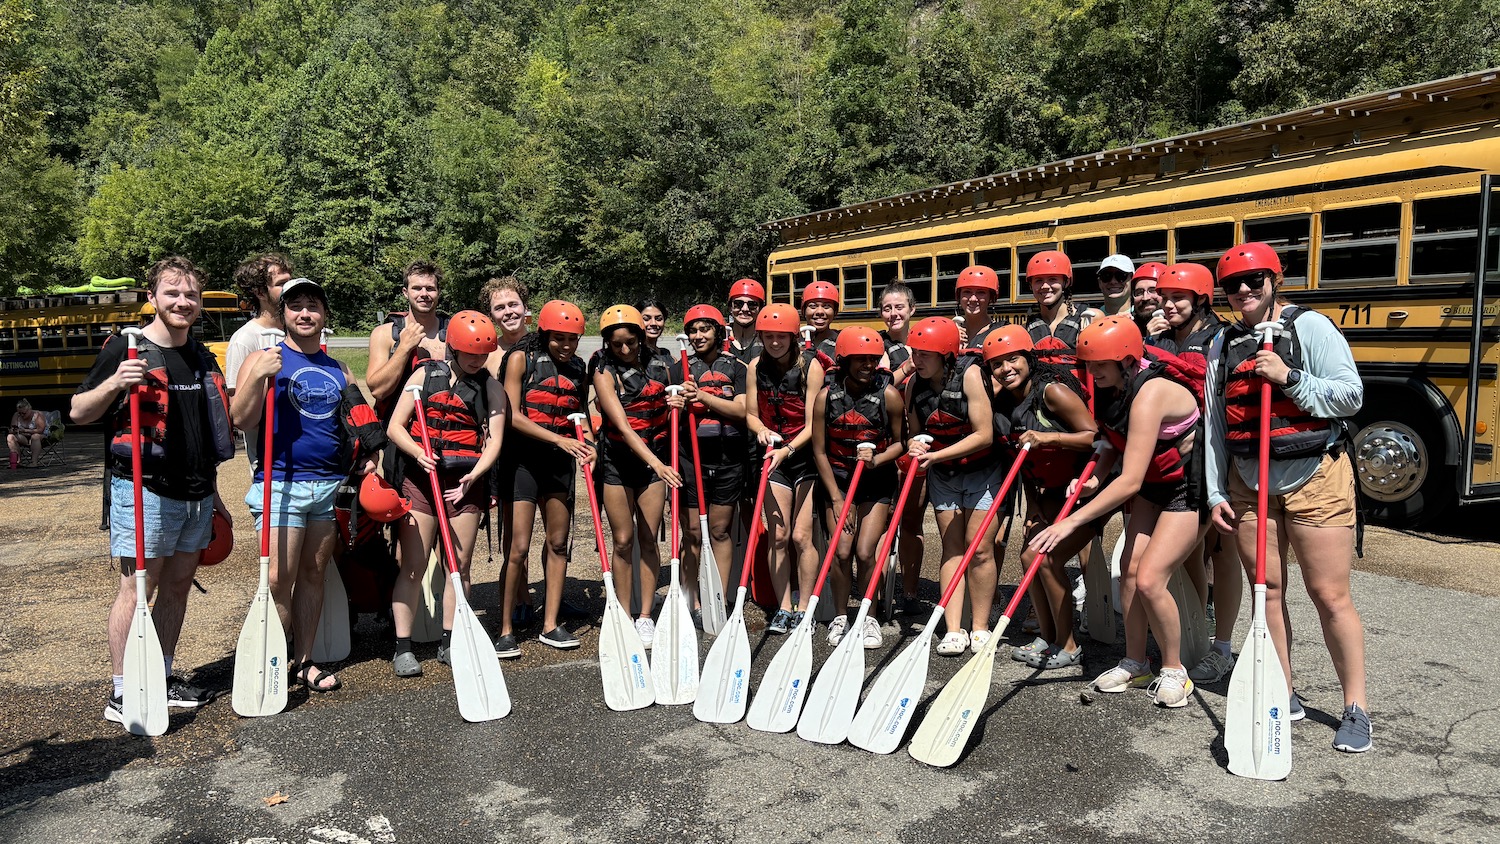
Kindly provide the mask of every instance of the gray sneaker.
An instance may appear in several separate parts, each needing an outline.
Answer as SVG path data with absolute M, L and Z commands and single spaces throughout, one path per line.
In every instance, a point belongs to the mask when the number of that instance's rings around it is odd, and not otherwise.
M 1333 747 L 1337 750 L 1350 753 L 1362 753 L 1372 749 L 1372 726 L 1368 714 L 1357 704 L 1352 704 L 1344 710 L 1341 723 L 1333 740 Z
M 396 676 L 405 678 L 421 676 L 423 672 L 421 667 L 413 652 L 405 651 L 396 654 L 393 658 L 393 670 Z
M 1189 678 L 1196 683 L 1216 683 L 1232 672 L 1235 662 L 1233 656 L 1225 654 L 1216 649 L 1211 648 L 1208 654 L 1196 665 L 1189 672 Z
M 1288 719 L 1291 721 L 1300 721 L 1306 719 L 1306 713 L 1301 701 L 1294 689 L 1289 694 Z
M 778 609 L 772 618 L 766 629 L 768 633 L 777 634 L 783 634 L 787 633 L 794 623 L 794 613 L 791 611 Z

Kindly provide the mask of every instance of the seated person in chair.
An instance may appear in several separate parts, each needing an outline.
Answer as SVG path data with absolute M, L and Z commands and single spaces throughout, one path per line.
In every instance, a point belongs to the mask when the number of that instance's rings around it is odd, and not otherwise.
M 10 467 L 15 470 L 19 464 L 20 452 L 29 442 L 30 458 L 27 467 L 36 468 L 39 464 L 39 458 L 48 427 L 45 415 L 33 409 L 28 400 L 23 398 L 17 402 L 16 409 L 9 426 L 8 443 L 10 454 Z

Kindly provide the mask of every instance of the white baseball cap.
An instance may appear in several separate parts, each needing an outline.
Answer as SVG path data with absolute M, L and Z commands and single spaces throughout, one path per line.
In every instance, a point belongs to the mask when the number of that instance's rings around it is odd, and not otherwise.
M 1115 254 L 1107 257 L 1102 263 L 1100 267 L 1101 272 L 1106 269 L 1115 269 L 1124 273 L 1128 278 L 1134 274 L 1135 266 L 1130 258 L 1122 254 Z

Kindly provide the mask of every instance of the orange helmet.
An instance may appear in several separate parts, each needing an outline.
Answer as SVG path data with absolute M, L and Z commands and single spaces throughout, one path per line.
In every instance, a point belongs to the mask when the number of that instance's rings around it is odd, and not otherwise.
M 1063 252 L 1049 250 L 1037 253 L 1029 259 L 1026 272 L 1027 277 L 1062 275 L 1071 281 L 1073 273 L 1070 259 Z
M 450 318 L 447 330 L 447 345 L 457 351 L 473 354 L 487 354 L 494 351 L 498 348 L 497 334 L 492 320 L 487 316 L 475 310 L 464 310 L 455 314 Z
M 730 300 L 740 297 L 752 298 L 764 303 L 766 298 L 764 288 L 758 281 L 747 278 L 742 278 L 731 285 L 729 293 Z
M 684 328 L 695 321 L 706 319 L 723 328 L 727 325 L 723 313 L 711 305 L 701 304 L 688 309 L 684 317 Z
M 1137 268 L 1131 278 L 1132 283 L 1139 279 L 1147 277 L 1159 281 L 1164 273 L 1169 269 L 1167 265 L 1160 262 L 1148 262 Z
M 1200 296 L 1212 297 L 1215 285 L 1214 277 L 1208 268 L 1196 263 L 1185 262 L 1170 265 L 1158 279 L 1157 289 L 1158 293 L 1173 290 L 1187 291 Z
M 833 284 L 822 281 L 817 281 L 808 285 L 802 295 L 802 303 L 804 307 L 808 304 L 815 301 L 826 301 L 832 303 L 836 309 L 841 301 L 838 289 Z
M 757 316 L 756 327 L 757 331 L 766 332 L 782 332 L 794 334 L 798 333 L 801 321 L 800 315 L 794 307 L 785 303 L 774 303 L 765 307 Z
M 360 507 L 370 518 L 383 523 L 393 522 L 407 514 L 411 509 L 411 501 L 401 496 L 388 482 L 378 475 L 372 473 L 365 476 L 361 484 L 358 498 Z
M 1278 275 L 1283 272 L 1283 265 L 1273 248 L 1262 242 L 1250 242 L 1233 247 L 1220 258 L 1217 265 L 1217 277 L 1220 281 L 1245 273 L 1257 271 L 1268 271 Z
M 959 328 L 953 320 L 945 317 L 930 317 L 922 320 L 915 325 L 908 334 L 907 344 L 911 349 L 925 351 L 943 355 L 957 355 L 961 345 Z
M 967 288 L 978 288 L 988 290 L 998 298 L 1000 288 L 998 276 L 994 269 L 981 265 L 973 265 L 963 270 L 958 276 L 955 283 L 955 290 L 961 290 Z
M 1007 324 L 999 327 L 990 332 L 983 345 L 983 356 L 987 362 L 1018 353 L 1032 351 L 1034 347 L 1033 341 L 1028 331 L 1023 326 Z
M 228 558 L 234 546 L 234 539 L 232 527 L 229 521 L 222 513 L 215 511 L 212 520 L 212 530 L 210 543 L 202 552 L 199 565 L 208 566 L 217 564 Z
M 614 328 L 624 325 L 632 327 L 644 336 L 644 320 L 639 310 L 631 306 L 620 304 L 606 309 L 600 316 L 599 329 L 600 335 L 607 337 Z
M 572 303 L 560 300 L 551 300 L 541 307 L 537 320 L 537 331 L 554 331 L 564 333 L 583 334 L 585 325 L 585 319 L 581 309 Z
M 885 351 L 884 341 L 875 330 L 865 326 L 852 326 L 842 330 L 839 334 L 835 346 L 835 356 L 839 358 L 858 355 L 882 356 Z
M 1127 358 L 1141 359 L 1144 355 L 1144 343 L 1141 331 L 1132 319 L 1122 316 L 1109 316 L 1094 320 L 1079 333 L 1077 340 L 1077 359 L 1084 361 L 1121 361 Z

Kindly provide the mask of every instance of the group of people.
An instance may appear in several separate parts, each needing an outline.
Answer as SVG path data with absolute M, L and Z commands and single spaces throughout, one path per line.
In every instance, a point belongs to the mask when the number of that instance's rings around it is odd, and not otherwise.
M 1216 265 L 1144 263 L 1110 255 L 1099 271 L 1102 306 L 1082 309 L 1072 301 L 1073 267 L 1063 252 L 1039 252 L 1025 266 L 1036 307 L 1021 325 L 991 319 L 1002 285 L 992 269 L 973 265 L 957 277 L 958 316 L 918 318 L 912 290 L 896 281 L 880 291 L 881 332 L 858 324 L 838 330 L 839 289 L 814 281 L 791 303 L 769 303 L 761 283 L 745 278 L 729 286 L 729 316 L 705 303 L 683 314 L 684 349 L 665 346 L 666 309 L 655 300 L 606 308 L 597 320 L 603 348 L 586 362 L 577 354 L 587 318 L 577 305 L 554 299 L 530 314 L 525 286 L 513 277 L 489 280 L 477 311 L 441 312 L 439 268 L 423 262 L 407 267 L 401 288 L 410 308 L 374 329 L 369 344 L 368 408 L 347 369 L 318 348 L 329 305 L 319 284 L 292 276 L 286 259 L 267 255 L 243 265 L 235 278 L 260 310 L 232 344 L 223 395 L 201 373 L 216 367 L 188 338 L 201 276 L 182 258 L 160 262 L 148 278 L 158 318 L 145 330 L 157 362 L 123 360 L 119 343 L 108 343 L 73 404 L 75 422 L 120 415 L 126 387 L 203 384 L 200 393 L 162 392 L 164 426 L 200 432 L 152 443 L 183 471 L 147 477 L 148 547 L 167 673 L 197 552 L 207 543 L 208 511 L 224 508 L 213 487 L 212 411 L 222 402 L 237 428 L 253 430 L 273 382 L 273 592 L 293 638 L 295 675 L 314 692 L 338 689 L 339 678 L 310 662 L 323 570 L 335 552 L 333 489 L 361 475 L 359 503 L 370 516 L 395 523 L 400 571 L 392 593 L 396 675 L 421 674 L 410 637 L 442 506 L 452 527 L 464 589 L 482 518 L 498 513 L 504 551 L 497 654 L 519 657 L 519 632 L 540 616 L 539 643 L 563 650 L 579 646 L 563 596 L 579 465 L 592 465 L 610 528 L 614 586 L 649 648 L 663 519 L 680 520 L 686 592 L 697 615 L 697 565 L 712 558 L 727 582 L 736 519 L 763 526 L 776 605 L 766 630 L 783 634 L 798 624 L 820 567 L 813 540 L 816 519 L 835 532 L 828 642 L 858 635 L 867 649 L 883 644 L 878 623 L 849 630 L 848 599 L 884 566 L 875 557 L 904 474 L 918 474 L 901 520 L 898 550 L 904 610 L 918 612 L 924 514 L 930 503 L 941 545 L 940 585 L 946 589 L 969 548 L 975 548 L 936 651 L 950 657 L 984 647 L 998 585 L 998 523 L 986 511 L 1017 506 L 1001 481 L 1020 458 L 1026 564 L 1045 554 L 1031 592 L 1038 636 L 1012 655 L 1042 671 L 1081 665 L 1067 560 L 1108 567 L 1087 550 L 1114 512 L 1127 513 L 1119 573 L 1126 656 L 1092 682 L 1103 693 L 1146 687 L 1159 706 L 1183 707 L 1197 682 L 1221 681 L 1233 666 L 1230 642 L 1259 518 L 1268 521 L 1267 621 L 1290 685 L 1287 549 L 1294 549 L 1344 692 L 1344 715 L 1333 744 L 1343 751 L 1370 749 L 1361 622 L 1349 594 L 1357 506 L 1342 421 L 1359 409 L 1363 390 L 1348 346 L 1328 319 L 1277 298 L 1283 265 L 1267 244 L 1234 246 Z M 1202 603 L 1212 597 L 1217 619 L 1212 651 L 1198 666 L 1182 664 L 1179 610 L 1167 582 L 1184 565 Z M 1266 421 L 1271 433 L 1270 507 L 1256 511 L 1257 446 Z M 538 514 L 543 536 L 541 610 L 532 608 L 528 562 Z M 112 550 L 128 573 L 132 553 L 129 513 L 112 512 Z M 1078 507 L 1064 517 L 1061 510 L 1092 453 L 1099 460 Z M 118 614 L 128 622 L 128 577 L 111 618 L 111 646 L 119 672 Z M 263 455 L 252 448 L 256 485 L 245 500 L 259 519 Z M 1211 308 L 1217 288 L 1238 319 L 1222 322 Z M 763 471 L 769 482 L 762 513 L 748 512 Z M 1261 384 L 1272 385 L 1272 419 L 1260 419 Z M 1255 328 L 1270 321 L 1280 326 L 1269 350 Z M 200 693 L 175 679 L 177 706 Z M 1147 662 L 1147 634 L 1156 638 L 1161 662 Z M 432 501 L 427 473 L 436 472 L 443 501 Z M 665 506 L 669 489 L 680 489 L 679 513 Z M 130 476 L 112 456 L 113 486 Z M 130 505 L 116 489 L 114 510 Z

